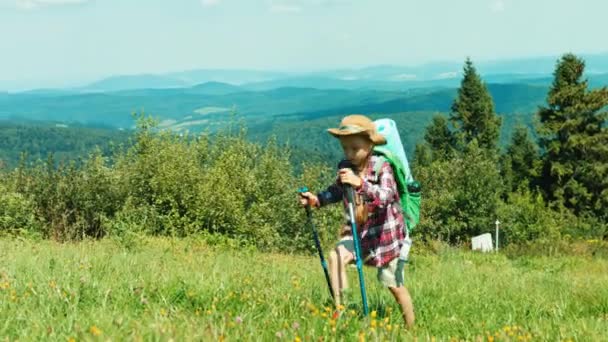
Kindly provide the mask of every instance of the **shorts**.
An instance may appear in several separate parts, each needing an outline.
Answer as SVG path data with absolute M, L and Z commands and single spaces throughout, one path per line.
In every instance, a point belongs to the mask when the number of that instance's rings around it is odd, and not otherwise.
M 380 283 L 387 287 L 392 288 L 404 286 L 404 265 L 408 262 L 410 249 L 411 249 L 412 241 L 409 236 L 404 239 L 404 244 L 401 249 L 400 257 L 394 259 L 383 266 L 377 268 L 377 278 Z M 354 247 L 354 242 L 351 236 L 345 236 L 338 242 L 337 246 L 341 245 L 348 251 L 354 255 L 355 250 Z

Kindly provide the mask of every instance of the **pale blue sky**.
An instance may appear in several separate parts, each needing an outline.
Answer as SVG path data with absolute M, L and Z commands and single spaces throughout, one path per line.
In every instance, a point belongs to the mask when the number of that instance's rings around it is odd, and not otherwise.
M 0 82 L 25 85 L 56 86 L 88 81 L 117 74 L 157 73 L 202 68 L 245 68 L 291 70 L 303 70 L 388 64 L 412 65 L 442 60 L 459 61 L 470 55 L 474 60 L 491 60 L 515 57 L 550 56 L 566 52 L 593 53 L 608 51 L 607 0 L 13 0 L 0 0 Z

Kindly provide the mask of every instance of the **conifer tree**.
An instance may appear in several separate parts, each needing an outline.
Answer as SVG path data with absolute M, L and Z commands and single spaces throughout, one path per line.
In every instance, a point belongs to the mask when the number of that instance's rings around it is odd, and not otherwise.
M 499 137 L 501 122 L 501 118 L 495 113 L 493 100 L 485 85 L 478 74 L 471 60 L 468 57 L 465 62 L 463 78 L 456 98 L 451 108 L 452 112 L 450 118 L 457 131 L 457 136 L 465 145 L 476 139 L 479 147 L 483 149 L 492 150 L 496 149 Z
M 577 214 L 590 213 L 605 221 L 608 216 L 608 148 L 608 131 L 606 126 L 608 99 L 608 89 L 605 87 L 601 89 L 589 90 L 587 80 L 583 78 L 585 64 L 583 60 L 572 54 L 565 54 L 557 63 L 554 73 L 554 80 L 547 97 L 547 106 L 539 109 L 538 114 L 541 124 L 539 128 L 540 144 L 543 151 L 542 185 L 548 199 L 570 208 Z

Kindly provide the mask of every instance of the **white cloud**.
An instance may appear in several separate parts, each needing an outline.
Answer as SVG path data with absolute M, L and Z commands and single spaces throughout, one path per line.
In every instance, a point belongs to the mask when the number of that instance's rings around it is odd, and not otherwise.
M 218 5 L 220 2 L 220 0 L 201 0 L 201 2 L 202 6 L 206 7 L 210 7 Z
M 441 73 L 436 77 L 439 79 L 445 79 L 454 78 L 458 77 L 458 73 L 457 71 L 453 71 L 451 72 L 447 72 Z
M 492 3 L 490 8 L 492 12 L 499 13 L 499 12 L 503 12 L 505 9 L 505 4 L 503 0 L 494 0 Z
M 77 5 L 83 4 L 88 2 L 90 0 L 4 0 L 0 3 L 5 6 L 7 5 L 14 8 L 22 10 L 35 10 L 50 7 Z

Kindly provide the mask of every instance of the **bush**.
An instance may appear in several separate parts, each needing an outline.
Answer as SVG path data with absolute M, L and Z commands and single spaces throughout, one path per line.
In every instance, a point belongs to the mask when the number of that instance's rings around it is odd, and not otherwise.
M 273 137 L 263 144 L 247 141 L 245 128 L 213 135 L 183 136 L 167 131 L 158 131 L 153 120 L 143 116 L 138 119 L 138 129 L 127 149 L 115 151 L 111 157 L 104 156 L 96 149 L 87 159 L 68 163 L 57 163 L 51 154 L 47 161 L 28 166 L 23 162 L 14 171 L 0 173 L 0 232 L 14 232 L 26 230 L 62 241 L 111 235 L 127 248 L 134 248 L 144 235 L 201 236 L 208 241 L 237 246 L 254 246 L 259 249 L 288 252 L 315 251 L 314 242 L 305 212 L 297 203 L 297 188 L 306 186 L 315 193 L 335 181 L 335 168 L 311 158 L 294 167 L 290 149 L 280 146 Z M 501 244 L 510 243 L 513 250 L 533 240 L 555 250 L 557 240 L 605 239 L 608 230 L 606 223 L 592 217 L 576 217 L 567 209 L 547 207 L 540 196 L 528 190 L 507 194 L 503 203 L 499 197 L 505 193 L 496 158 L 472 143 L 467 150 L 452 159 L 417 164 L 416 177 L 423 185 L 421 222 L 414 232 L 417 239 L 429 241 L 428 250 L 438 252 L 446 242 L 452 244 L 467 243 L 472 236 L 494 230 L 494 221 L 498 218 L 502 223 L 504 234 Z M 325 249 L 335 243 L 342 218 L 342 209 L 340 204 L 314 211 L 313 218 Z M 296 176 L 295 169 L 302 171 Z
M 471 146 L 471 150 L 462 156 L 446 161 L 435 161 L 428 166 L 422 166 L 415 172 L 422 185 L 422 192 L 421 221 L 415 232 L 420 233 L 424 239 L 438 239 L 454 243 L 468 239 L 472 236 L 484 233 L 493 228 L 500 196 L 503 187 L 496 162 L 475 146 Z
M 502 234 L 501 239 L 506 243 L 515 243 L 519 244 L 528 241 L 542 240 L 555 241 L 559 239 L 561 234 L 563 219 L 559 213 L 553 211 L 546 206 L 541 194 L 533 193 L 528 190 L 522 192 L 510 193 L 506 202 L 501 202 L 498 208 L 498 217 L 501 222 Z
M 99 150 L 95 150 L 86 161 L 77 164 L 74 160 L 68 164 L 60 163 L 57 167 L 51 154 L 46 163 L 40 163 L 31 167 L 22 165 L 8 176 L 15 189 L 33 204 L 32 211 L 42 223 L 41 231 L 45 236 L 52 237 L 58 240 L 68 240 L 89 237 L 99 238 L 105 235 L 102 223 L 105 218 L 112 216 L 121 205 L 113 170 L 107 166 L 107 162 Z
M 37 219 L 35 213 L 35 208 L 33 203 L 23 195 L 8 189 L 4 184 L 0 184 L 0 233 L 10 233 L 8 234 L 20 233 L 24 231 L 37 232 L 40 228 L 40 223 Z
M 149 219 L 155 223 L 141 228 L 148 233 L 177 236 L 183 236 L 198 230 L 196 213 L 200 195 L 199 187 L 204 180 L 202 170 L 199 164 L 199 156 L 200 150 L 198 140 L 188 136 L 182 137 L 170 132 L 153 133 L 144 126 L 140 128 L 136 136 L 136 143 L 128 150 L 116 158 L 116 171 L 122 198 L 129 199 L 131 207 L 140 207 L 147 212 L 157 216 Z

